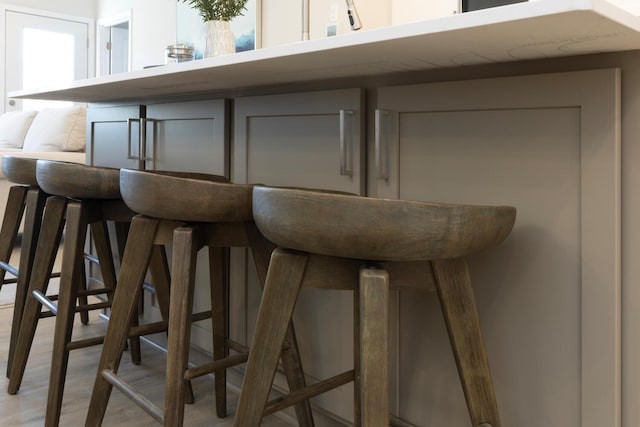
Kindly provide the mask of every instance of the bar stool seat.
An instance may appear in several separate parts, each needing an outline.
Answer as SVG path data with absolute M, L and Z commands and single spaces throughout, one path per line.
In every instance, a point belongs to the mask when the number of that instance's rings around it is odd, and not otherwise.
M 250 427 L 259 425 L 264 412 L 273 412 L 273 405 L 267 401 L 286 327 L 291 317 L 300 288 L 353 289 L 357 317 L 354 371 L 344 377 L 355 381 L 355 424 L 370 427 L 389 425 L 388 354 L 389 350 L 388 309 L 389 287 L 408 287 L 438 291 L 473 427 L 500 427 L 500 421 L 465 256 L 496 246 L 508 236 L 515 222 L 515 207 L 453 205 L 380 199 L 255 186 L 253 194 L 253 212 L 256 225 L 265 236 L 280 247 L 272 255 L 235 421 L 235 426 Z
M 133 220 L 112 307 L 112 311 L 86 421 L 86 426 L 100 426 L 105 414 L 111 390 L 115 386 L 159 422 L 172 427 L 184 425 L 184 380 L 215 372 L 216 411 L 219 418 L 226 416 L 226 368 L 246 362 L 248 348 L 228 339 L 227 328 L 228 297 L 225 282 L 225 263 L 223 249 L 231 247 L 247 247 L 251 249 L 261 282 L 264 278 L 273 245 L 258 232 L 253 221 L 251 203 L 253 186 L 233 184 L 223 177 L 198 174 L 186 174 L 180 177 L 157 173 L 122 169 L 120 176 L 120 190 L 125 203 L 133 210 L 139 213 Z M 152 404 L 138 391 L 133 389 L 117 372 L 126 337 L 126 327 L 134 313 L 134 303 L 141 293 L 143 272 L 149 262 L 151 247 L 172 243 L 171 293 L 169 307 L 168 349 L 164 409 Z M 213 362 L 199 367 L 189 368 L 188 363 L 192 322 L 208 317 L 212 318 L 213 342 Z M 197 251 L 208 246 L 211 300 L 211 312 L 193 313 L 196 259 Z M 285 332 L 287 343 L 277 354 L 282 358 L 290 389 L 297 390 L 305 386 L 295 335 L 292 325 L 286 325 Z M 296 412 L 300 426 L 313 426 L 309 402 L 305 397 L 297 401 Z M 230 357 L 229 349 L 235 350 Z
M 39 188 L 36 176 L 36 167 L 37 159 L 12 156 L 3 156 L 2 163 L 2 171 L 7 180 L 13 184 L 10 188 L 0 234 L 0 290 L 4 284 L 16 283 L 13 317 L 9 346 L 6 375 L 9 376 L 12 363 L 30 276 L 45 203 L 47 195 Z M 9 263 L 13 251 L 17 244 L 20 226 L 24 216 L 24 227 L 21 242 L 20 256 L 17 268 Z M 7 271 L 11 273 L 16 278 L 6 278 Z M 59 273 L 53 273 L 51 277 L 59 276 Z
M 3 156 L 2 167 L 3 175 L 11 182 L 15 184 L 24 185 L 35 187 L 39 187 L 36 176 L 36 170 L 37 158 L 25 158 L 17 156 Z
M 135 215 L 123 202 L 119 192 L 119 170 L 51 160 L 37 160 L 35 174 L 39 188 L 48 194 L 31 275 L 9 378 L 8 393 L 13 394 L 18 393 L 39 319 L 48 314 L 40 313 L 42 306 L 56 317 L 45 426 L 56 426 L 59 422 L 65 380 L 70 350 L 103 343 L 103 337 L 72 341 L 72 331 L 75 313 L 80 312 L 84 324 L 88 321 L 88 311 L 93 310 L 103 310 L 110 307 L 116 283 L 116 276 L 112 250 L 107 229 L 107 221 L 128 224 Z M 96 289 L 88 288 L 84 265 L 84 251 L 88 226 L 90 228 L 104 286 Z M 48 281 L 64 228 L 65 233 L 58 300 L 46 296 Z M 154 284 L 160 294 L 168 292 L 168 275 L 159 261 L 151 271 Z M 131 352 L 134 363 L 139 363 L 140 356 L 138 339 L 131 339 Z M 105 295 L 104 300 L 89 304 L 88 296 Z M 163 260 L 163 253 L 154 253 L 155 258 Z

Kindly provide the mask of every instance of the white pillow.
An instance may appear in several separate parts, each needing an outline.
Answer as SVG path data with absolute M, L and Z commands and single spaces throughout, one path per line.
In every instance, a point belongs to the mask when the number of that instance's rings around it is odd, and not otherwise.
M 77 151 L 84 151 L 86 143 L 86 108 L 82 106 L 74 106 L 74 107 L 50 109 L 44 109 L 37 114 L 32 123 L 25 138 L 23 148 L 25 152 Z
M 37 112 L 35 111 L 11 111 L 0 116 L 0 149 L 11 148 L 22 148 L 25 136 Z

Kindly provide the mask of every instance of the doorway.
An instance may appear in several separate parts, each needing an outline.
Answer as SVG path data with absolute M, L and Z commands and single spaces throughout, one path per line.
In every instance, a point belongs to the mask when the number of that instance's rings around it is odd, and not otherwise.
M 88 77 L 90 55 L 89 22 L 82 22 L 73 18 L 55 17 L 30 11 L 26 12 L 5 9 L 6 36 L 4 41 L 5 55 L 4 67 L 5 73 L 5 94 L 14 91 L 36 89 L 57 86 Z M 4 110 L 9 111 L 32 109 L 39 110 L 46 107 L 58 107 L 70 104 L 53 101 L 10 99 L 5 95 Z
M 98 63 L 97 68 L 98 72 L 98 76 L 102 76 L 120 73 L 130 71 L 131 57 L 131 46 L 130 42 L 131 22 L 130 12 L 125 14 L 98 21 L 97 29 Z

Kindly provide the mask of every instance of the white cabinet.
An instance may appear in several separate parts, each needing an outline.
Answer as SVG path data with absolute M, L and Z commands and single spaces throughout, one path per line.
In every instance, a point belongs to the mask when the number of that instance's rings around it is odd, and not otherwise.
M 382 88 L 378 90 L 377 137 L 371 148 L 370 194 L 374 196 L 440 202 L 514 205 L 518 210 L 516 225 L 508 240 L 495 250 L 471 258 L 470 267 L 504 426 L 532 427 L 542 425 L 556 427 L 618 425 L 620 403 L 620 72 L 604 70 Z M 395 412 L 402 418 L 420 425 L 468 426 L 468 417 L 436 296 L 404 291 L 397 297 L 397 342 L 392 352 L 397 355 L 397 372 Z
M 235 100 L 232 181 L 239 183 L 261 183 L 269 185 L 323 188 L 364 194 L 364 92 L 359 89 L 342 90 L 240 98 Z M 352 343 L 353 301 L 351 292 L 323 292 L 302 290 L 294 317 L 305 372 L 312 383 L 352 368 Z M 232 336 L 242 341 L 251 339 L 261 293 L 251 259 L 243 256 L 245 252 L 235 251 L 232 257 L 231 314 Z M 345 418 L 351 419 L 353 397 L 352 386 L 346 386 L 314 400 L 314 403 Z

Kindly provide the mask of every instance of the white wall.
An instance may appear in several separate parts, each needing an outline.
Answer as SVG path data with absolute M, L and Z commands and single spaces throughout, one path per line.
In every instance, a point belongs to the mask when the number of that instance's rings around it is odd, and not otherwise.
M 262 0 L 262 47 L 268 47 L 283 44 L 302 41 L 302 0 Z M 327 33 L 327 25 L 331 23 L 337 25 L 337 34 L 343 34 L 351 32 L 347 16 L 347 9 L 345 0 L 309 0 L 309 32 L 310 39 L 325 38 Z M 391 0 L 355 0 L 355 4 L 363 25 L 363 30 L 376 28 L 391 25 Z
M 362 22 L 362 31 L 393 25 L 451 15 L 457 12 L 459 0 L 438 0 L 437 2 L 421 0 L 354 0 L 358 12 Z M 302 0 L 262 0 L 262 47 L 267 47 L 288 43 L 299 42 L 302 38 Z M 310 15 L 309 20 L 309 27 L 310 39 L 314 39 L 326 37 L 328 24 L 337 25 L 337 35 L 344 34 L 351 32 L 349 25 L 345 0 L 309 0 Z
M 95 0 L 97 4 L 97 19 L 104 19 L 112 16 L 121 14 L 123 11 L 131 9 L 133 6 L 133 0 Z
M 176 13 L 175 0 L 134 0 L 133 5 L 131 35 L 132 39 L 132 69 L 140 69 L 145 66 L 165 64 L 165 50 L 168 45 L 175 44 L 176 36 Z
M 330 10 L 334 7 L 337 11 L 337 15 L 338 35 L 351 32 L 348 19 L 346 3 L 345 0 L 310 0 L 310 39 L 326 37 L 326 29 L 330 16 Z M 387 26 L 391 24 L 390 0 L 353 0 L 362 23 L 362 30 L 370 29 Z
M 59 13 L 87 18 L 96 19 L 97 5 L 98 0 L 84 0 L 80 1 L 76 0 L 10 0 L 2 3 L 24 7 Z
M 131 12 L 132 20 L 130 24 L 130 33 L 132 49 L 131 57 L 132 65 L 132 70 L 141 69 L 146 66 L 164 64 L 166 45 L 175 44 L 176 36 L 176 0 L 97 0 L 97 19 L 101 20 Z
M 636 15 L 640 15 L 640 1 L 638 0 L 607 0 L 611 3 L 619 7 L 627 10 Z
M 436 2 L 432 2 L 421 0 L 391 0 L 391 15 L 393 24 L 400 24 L 430 19 L 445 16 L 449 16 L 458 13 L 459 9 L 459 0 L 440 0 Z

